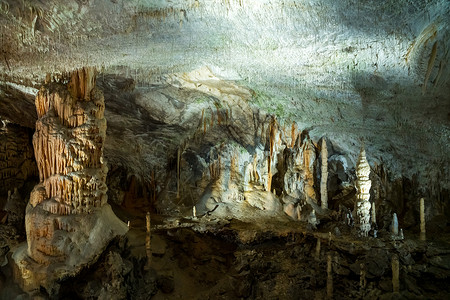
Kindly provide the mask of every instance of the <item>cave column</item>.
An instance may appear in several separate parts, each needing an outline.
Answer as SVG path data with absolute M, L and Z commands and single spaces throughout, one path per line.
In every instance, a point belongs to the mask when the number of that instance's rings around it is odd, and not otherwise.
M 371 204 L 369 201 L 370 197 L 370 193 L 371 181 L 369 178 L 370 172 L 370 167 L 366 158 L 366 154 L 363 145 L 361 148 L 359 157 L 357 162 L 356 171 L 357 180 L 356 181 L 357 196 L 356 211 L 356 218 L 357 226 L 360 236 L 367 237 L 369 232 L 371 228 L 370 219 L 370 212 Z
M 16 280 L 26 292 L 30 292 L 41 287 L 45 288 L 52 297 L 56 297 L 60 280 L 77 274 L 85 267 L 95 262 L 105 247 L 115 236 L 125 234 L 128 229 L 126 225 L 115 216 L 107 201 L 106 175 L 108 170 L 103 155 L 103 149 L 106 136 L 106 120 L 104 116 L 105 107 L 103 93 L 95 87 L 95 70 L 91 68 L 84 68 L 74 71 L 66 78 L 60 82 L 48 82 L 39 91 L 35 99 L 38 118 L 33 139 L 33 144 L 41 182 L 36 185 L 30 195 L 30 200 L 26 208 L 25 225 L 27 242 L 18 247 L 13 256 L 17 269 Z
M 327 189 L 328 167 L 328 153 L 325 138 L 322 138 L 321 157 L 321 164 L 322 162 L 321 171 L 321 181 L 320 185 L 321 199 L 321 205 L 322 209 L 328 209 L 328 200 Z

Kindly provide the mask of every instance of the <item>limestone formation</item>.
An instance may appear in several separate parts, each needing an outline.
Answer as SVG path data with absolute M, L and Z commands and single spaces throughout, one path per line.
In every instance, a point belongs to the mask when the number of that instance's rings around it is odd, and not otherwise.
M 29 142 L 32 133 L 27 129 L 17 125 L 5 123 L 5 125 L 0 128 L 0 196 L 7 195 L 8 190 L 13 190 L 15 187 L 20 189 L 26 180 L 37 175 L 37 170 L 35 162 L 33 160 L 33 151 L 31 143 Z M 4 122 L 0 118 L 1 124 Z
M 370 167 L 367 161 L 365 152 L 364 147 L 361 147 L 360 155 L 357 162 L 356 171 L 357 180 L 356 181 L 357 196 L 356 211 L 357 221 L 357 226 L 360 236 L 367 237 L 369 232 L 371 228 L 370 221 L 370 213 L 371 203 L 369 202 L 370 194 L 371 181 L 369 178 L 370 171 Z
M 151 249 L 151 221 L 150 212 L 147 212 L 146 217 L 146 244 L 145 242 L 146 247 L 147 263 L 147 267 L 150 265 L 151 261 L 152 254 Z
M 21 226 L 23 222 L 24 210 L 25 206 L 19 193 L 17 188 L 14 188 L 14 193 L 11 193 L 11 191 L 8 191 L 8 196 L 6 204 L 4 208 L 4 209 L 8 214 L 7 219 L 7 223 L 11 225 L 17 226 Z
M 371 205 L 372 205 L 371 210 L 371 222 L 375 227 L 377 226 L 376 217 L 376 206 L 374 201 Z
M 424 198 L 421 198 L 420 201 L 420 237 L 423 241 L 425 239 L 426 231 L 425 211 L 425 207 Z
M 327 260 L 327 299 L 332 299 L 333 297 L 333 283 L 332 264 L 332 257 L 331 253 L 328 253 Z
M 392 235 L 395 237 L 397 237 L 399 235 L 398 220 L 397 215 L 395 212 L 393 215 L 391 230 Z
M 293 197 L 302 198 L 317 203 L 316 193 L 314 189 L 314 164 L 316 160 L 316 156 L 314 147 L 312 141 L 306 137 L 301 141 L 299 136 L 296 143 L 293 148 L 289 149 L 289 155 L 286 159 L 287 169 L 284 178 L 284 183 L 285 193 Z
M 321 168 L 321 181 L 320 185 L 321 201 L 321 205 L 322 209 L 327 209 L 328 207 L 327 183 L 328 173 L 328 153 L 325 138 L 322 138 L 321 157 L 321 161 L 322 165 Z
M 106 121 L 104 117 L 104 101 L 102 92 L 95 87 L 94 69 L 84 68 L 71 73 L 69 83 L 55 82 L 48 83 L 41 88 L 36 97 L 36 106 L 38 117 L 33 142 L 40 180 L 31 193 L 26 212 L 25 222 L 27 238 L 27 245 L 19 248 L 13 255 L 21 275 L 18 279 L 24 290 L 30 291 L 42 285 L 51 294 L 56 287 L 55 281 L 76 274 L 85 266 L 94 262 L 113 237 L 126 232 L 127 226 L 116 217 L 107 203 L 106 182 L 107 167 L 103 155 L 103 145 L 106 134 Z
M 397 255 L 395 253 L 392 258 L 392 279 L 393 291 L 394 293 L 398 293 L 399 291 L 399 259 Z
M 317 225 L 320 223 L 317 219 L 315 212 L 315 210 L 313 209 L 310 214 L 308 218 L 308 222 L 314 230 L 315 228 L 316 230 Z
M 320 260 L 321 244 L 321 239 L 319 238 L 317 238 L 317 241 L 315 251 L 315 258 L 318 262 Z
M 360 288 L 361 290 L 365 289 L 367 284 L 366 275 L 365 265 L 364 263 L 360 263 Z

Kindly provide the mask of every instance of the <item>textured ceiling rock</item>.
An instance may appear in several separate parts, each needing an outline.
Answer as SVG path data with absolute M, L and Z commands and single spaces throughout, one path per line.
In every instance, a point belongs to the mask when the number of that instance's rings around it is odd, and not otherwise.
M 365 140 L 369 162 L 387 165 L 395 177 L 418 174 L 422 182 L 438 177 L 449 178 L 448 142 L 450 134 L 449 120 L 450 102 L 449 94 L 450 4 L 446 0 L 422 1 L 327 1 L 323 0 L 287 1 L 226 0 L 222 1 L 111 1 L 107 0 L 75 1 L 1 1 L 0 24 L 3 28 L 2 35 L 0 72 L 3 76 L 2 99 L 7 99 L 6 88 L 25 91 L 39 86 L 47 72 L 59 73 L 84 65 L 96 66 L 108 78 L 117 75 L 135 80 L 121 96 L 109 102 L 106 79 L 104 83 L 108 119 L 126 129 L 123 136 L 144 153 L 157 146 L 169 153 L 185 137 L 178 129 L 194 128 L 188 124 L 200 109 L 189 101 L 199 93 L 226 100 L 227 86 L 232 81 L 250 92 L 251 96 L 239 94 L 251 107 L 297 123 L 301 129 L 308 128 L 311 137 L 316 140 L 326 134 L 338 154 L 348 154 L 356 159 L 361 138 Z M 199 70 L 207 68 L 222 81 L 214 83 L 221 96 L 189 81 L 180 84 L 174 80 L 174 74 Z M 0 115 L 9 120 L 18 120 L 11 105 L 2 101 Z M 139 162 L 117 150 L 109 154 L 122 157 L 126 164 L 139 168 Z M 153 141 L 153 146 L 148 147 L 143 137 L 157 136 L 156 132 L 165 139 Z M 145 120 L 150 113 L 156 122 L 151 122 L 152 131 Z M 109 150 L 122 144 L 111 138 Z M 115 121 L 108 117 L 108 113 L 115 116 L 125 115 Z M 136 104 L 126 107 L 132 97 Z M 244 122 L 242 129 L 250 131 Z M 450 180 L 442 180 L 445 187 Z M 445 167 L 438 171 L 437 165 Z

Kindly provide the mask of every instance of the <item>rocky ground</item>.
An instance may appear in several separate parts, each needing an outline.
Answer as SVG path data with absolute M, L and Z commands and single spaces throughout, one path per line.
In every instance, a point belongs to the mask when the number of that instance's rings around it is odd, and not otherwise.
M 333 297 L 337 299 L 446 299 L 450 294 L 448 283 L 450 275 L 450 232 L 429 236 L 426 241 L 419 240 L 418 233 L 413 230 L 405 231 L 403 240 L 395 239 L 386 231 L 380 231 L 377 238 L 356 238 L 352 229 L 347 225 L 328 217 L 320 217 L 322 221 L 317 230 L 313 230 L 304 223 L 288 220 L 261 219 L 258 223 L 251 220 L 217 219 L 211 216 L 205 216 L 194 219 L 152 215 L 151 248 L 153 252 L 148 266 L 145 247 L 144 206 L 125 209 L 116 208 L 116 212 L 124 220 L 130 220 L 130 230 L 126 236 L 114 240 L 96 263 L 74 278 L 68 278 L 61 283 L 58 299 L 324 299 L 327 295 L 327 260 L 331 259 L 332 271 Z M 8 250 L 24 238 L 11 227 L 3 225 L 1 238 L 2 264 L 0 281 L 1 285 L 0 299 L 29 299 L 16 285 L 12 284 L 12 266 L 4 259 L 9 256 Z M 392 272 L 392 258 L 398 255 L 399 263 L 399 293 L 393 293 Z M 42 291 L 33 295 L 30 299 L 45 299 L 49 296 Z

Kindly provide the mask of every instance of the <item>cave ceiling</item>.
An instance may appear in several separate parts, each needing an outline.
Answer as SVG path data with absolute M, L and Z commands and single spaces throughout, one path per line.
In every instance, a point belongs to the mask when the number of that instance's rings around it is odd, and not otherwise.
M 176 146 L 186 138 L 182 135 L 197 125 L 192 116 L 201 114 L 208 105 L 228 106 L 236 111 L 237 125 L 232 135 L 245 146 L 250 145 L 244 131 L 256 130 L 248 119 L 256 110 L 277 116 L 282 123 L 295 122 L 317 139 L 324 135 L 334 142 L 335 151 L 354 153 L 356 158 L 362 138 L 366 145 L 369 161 L 389 163 L 402 174 L 420 173 L 426 169 L 443 168 L 448 179 L 450 123 L 450 69 L 449 60 L 450 38 L 450 3 L 445 0 L 417 1 L 395 0 L 373 1 L 346 0 L 342 1 L 196 0 L 151 1 L 133 0 L 22 1 L 2 0 L 0 4 L 1 48 L 1 63 L 0 117 L 4 121 L 32 127 L 35 121 L 34 96 L 49 72 L 55 76 L 82 66 L 95 66 L 99 72 L 98 84 L 104 90 L 108 123 L 107 155 L 110 161 L 127 165 L 142 173 L 167 163 L 163 154 L 175 152 Z M 128 148 L 139 154 L 139 159 L 128 154 Z

